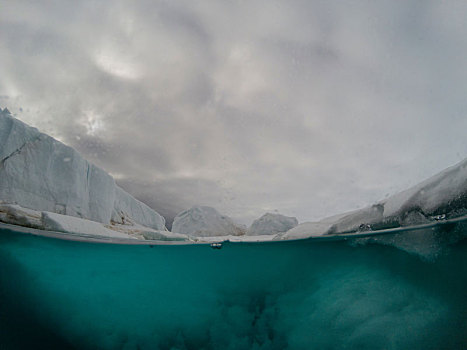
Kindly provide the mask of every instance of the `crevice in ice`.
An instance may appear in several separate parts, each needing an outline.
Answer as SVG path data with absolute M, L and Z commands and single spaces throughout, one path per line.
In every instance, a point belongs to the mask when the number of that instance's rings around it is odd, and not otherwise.
M 88 188 L 89 190 L 90 184 L 90 165 L 91 164 L 87 163 L 86 181 L 87 190 Z
M 4 158 L 0 160 L 0 165 L 3 166 L 6 161 L 16 155 L 21 153 L 22 150 L 29 145 L 36 142 L 36 141 L 40 140 L 42 135 L 38 135 L 38 136 L 32 139 L 27 141 L 18 148 Z

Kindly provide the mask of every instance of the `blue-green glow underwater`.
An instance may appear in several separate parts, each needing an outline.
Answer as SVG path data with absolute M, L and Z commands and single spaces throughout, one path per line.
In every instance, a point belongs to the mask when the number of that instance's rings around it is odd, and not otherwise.
M 291 349 L 467 349 L 467 241 L 447 242 L 434 258 L 427 259 L 389 245 L 369 244 L 351 244 L 345 241 L 316 242 L 311 240 L 286 242 L 226 244 L 219 251 L 203 245 L 169 246 L 136 246 L 66 241 L 0 230 L 0 349 Z

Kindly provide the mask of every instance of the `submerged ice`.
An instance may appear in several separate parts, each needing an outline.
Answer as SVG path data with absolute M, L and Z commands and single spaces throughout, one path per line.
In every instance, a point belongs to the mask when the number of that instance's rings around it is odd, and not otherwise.
M 9 349 L 36 348 L 38 343 L 49 349 L 223 349 L 285 349 L 292 350 L 317 349 L 465 349 L 467 345 L 467 305 L 464 298 L 467 285 L 467 246 L 465 240 L 450 245 L 450 249 L 430 263 L 403 251 L 380 245 L 350 245 L 345 241 L 286 241 L 250 244 L 225 243 L 223 249 L 215 250 L 203 245 L 167 246 L 137 246 L 87 243 L 57 240 L 0 230 L 0 298 L 2 308 L 0 314 L 0 344 Z M 466 233 L 460 222 L 453 227 L 437 226 L 435 237 L 449 237 L 455 230 Z

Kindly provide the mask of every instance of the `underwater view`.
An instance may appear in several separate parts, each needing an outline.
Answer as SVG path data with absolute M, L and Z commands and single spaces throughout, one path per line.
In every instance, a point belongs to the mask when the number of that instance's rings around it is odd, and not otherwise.
M 134 245 L 76 242 L 15 232 L 6 228 L 0 229 L 0 349 L 335 349 L 465 349 L 467 345 L 467 223 L 463 220 L 420 230 L 404 230 L 394 234 L 351 239 L 311 239 L 296 241 L 254 243 L 224 243 L 221 249 L 213 249 L 208 245 Z

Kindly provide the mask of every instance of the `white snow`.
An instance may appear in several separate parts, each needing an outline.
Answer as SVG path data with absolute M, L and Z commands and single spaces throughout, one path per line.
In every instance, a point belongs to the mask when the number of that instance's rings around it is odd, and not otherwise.
M 131 196 L 116 185 L 114 179 L 103 170 L 85 160 L 73 149 L 12 117 L 9 113 L 1 110 L 0 117 L 0 200 L 12 204 L 17 204 L 23 207 L 82 218 L 110 225 L 111 219 L 116 223 L 133 222 L 158 230 L 165 230 L 165 221 L 163 217 Z
M 221 236 L 237 236 L 245 234 L 245 230 L 241 227 L 237 225 L 228 217 L 219 213 L 216 209 L 205 206 L 195 206 L 190 209 L 179 213 L 175 218 L 172 227 L 173 232 L 186 234 L 198 237 Z
M 268 235 L 275 234 L 288 231 L 298 225 L 298 220 L 294 217 L 290 217 L 279 214 L 267 213 L 255 220 L 247 231 L 247 235 L 251 236 L 262 235 Z

